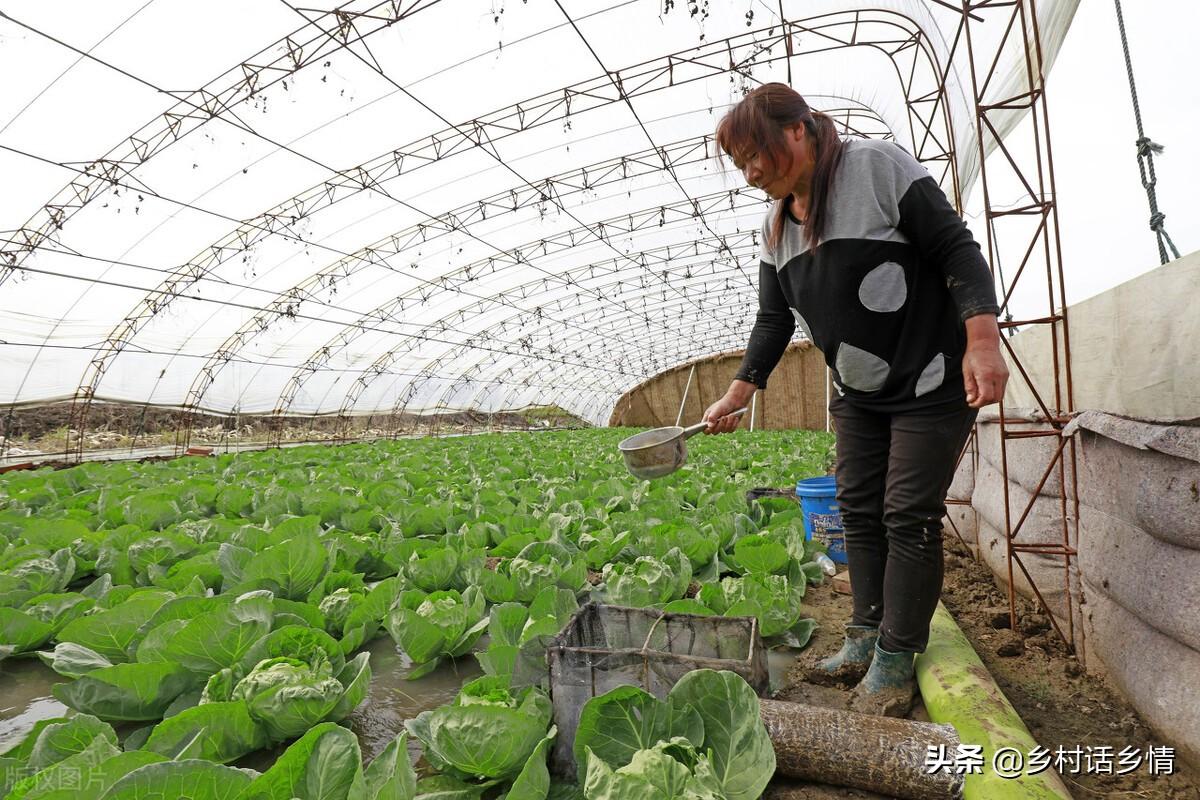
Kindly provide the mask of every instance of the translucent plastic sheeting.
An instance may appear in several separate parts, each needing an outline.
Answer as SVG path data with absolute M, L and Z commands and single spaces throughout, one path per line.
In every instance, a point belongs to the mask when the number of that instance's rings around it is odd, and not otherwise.
M 0 165 L 7 179 L 0 213 L 0 405 L 76 396 L 241 413 L 340 414 L 474 408 L 485 412 L 551 402 L 600 423 L 624 390 L 679 362 L 744 345 L 755 310 L 759 223 L 767 205 L 717 154 L 711 135 L 718 119 L 746 91 L 767 81 L 788 81 L 851 136 L 891 137 L 927 164 L 952 197 L 965 198 L 979 170 L 971 76 L 955 5 L 919 0 L 810 0 L 776 3 L 419 0 L 414 3 L 355 1 L 332 10 L 264 0 L 196 5 L 177 0 L 7 4 L 0 25 Z M 973 26 L 973 48 L 996 59 L 986 97 L 1013 97 L 1029 86 L 1024 41 L 999 22 Z M 1050 67 L 1078 2 L 1043 0 L 1037 5 L 1042 56 Z M 936 114 L 918 112 L 939 96 Z M 1014 111 L 999 133 L 1020 121 Z

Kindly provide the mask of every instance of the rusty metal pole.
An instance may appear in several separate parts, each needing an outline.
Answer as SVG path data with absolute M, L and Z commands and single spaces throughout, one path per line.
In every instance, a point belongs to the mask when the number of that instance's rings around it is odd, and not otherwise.
M 1006 337 L 1001 338 L 1016 373 L 1011 377 L 1028 385 L 1038 409 L 1045 417 L 1046 430 L 1014 429 L 1012 411 L 1002 400 L 999 408 L 1000 466 L 1004 504 L 1004 530 L 1010 621 L 1016 627 L 1016 570 L 1025 577 L 1036 600 L 1047 613 L 1055 630 L 1072 650 L 1075 644 L 1074 605 L 1070 582 L 1071 561 L 1077 541 L 1078 509 L 1074 441 L 1062 442 L 1055 449 L 1029 504 L 1015 524 L 1010 490 L 1009 440 L 1058 436 L 1073 410 L 1062 256 L 1058 226 L 1042 52 L 1035 0 L 963 2 L 960 32 L 964 35 L 970 66 L 980 164 L 980 176 L 987 228 L 988 255 L 994 271 L 999 263 L 1001 242 L 1021 244 L 1020 232 L 1002 237 L 997 229 L 1005 220 L 1036 216 L 1041 219 L 1023 249 L 1023 258 L 1008 287 L 1000 286 L 1003 306 L 1007 307 L 1017 283 L 1037 280 L 1024 269 L 1035 255 L 1045 261 L 1047 314 L 1032 319 L 1000 322 L 1003 329 L 1049 325 L 1051 375 L 1042 376 L 1048 385 L 1039 387 Z M 1020 531 L 1048 477 L 1057 470 L 1060 480 L 1059 516 L 1063 534 L 1061 543 L 1032 543 L 1017 541 Z M 1038 584 L 1021 559 L 1022 552 L 1063 557 L 1066 634 L 1061 630 Z M 1009 97 L 989 97 L 999 59 L 995 54 L 1007 45 L 1011 36 L 1016 36 L 1023 49 L 1025 89 Z M 989 169 L 986 161 L 988 140 L 1005 159 L 997 162 L 998 169 L 1008 166 L 1028 192 L 1029 201 L 1014 208 L 998 208 L 993 202 Z M 991 121 L 994 112 L 1011 113 L 1015 110 L 1028 112 L 1032 152 L 1014 155 Z M 986 22 L 981 14 L 996 13 L 1006 27 L 993 53 L 976 53 L 973 30 Z M 1064 461 L 1069 453 L 1072 468 L 1067 470 Z M 1074 510 L 1073 524 L 1068 511 L 1068 502 Z M 1077 534 L 1072 542 L 1072 523 Z

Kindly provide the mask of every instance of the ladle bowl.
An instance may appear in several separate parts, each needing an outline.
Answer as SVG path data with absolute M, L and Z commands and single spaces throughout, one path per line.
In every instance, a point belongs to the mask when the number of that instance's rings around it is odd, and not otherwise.
M 619 447 L 629 471 L 636 477 L 649 480 L 665 476 L 674 472 L 686 462 L 687 456 L 686 440 L 707 427 L 706 421 L 688 427 L 670 426 L 653 429 L 629 437 L 620 442 Z M 742 416 L 748 409 L 743 408 L 727 416 Z

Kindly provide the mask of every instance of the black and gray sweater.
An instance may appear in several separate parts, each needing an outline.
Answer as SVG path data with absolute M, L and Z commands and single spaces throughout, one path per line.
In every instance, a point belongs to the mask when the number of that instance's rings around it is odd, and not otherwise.
M 979 247 L 935 180 L 913 157 L 892 142 L 856 139 L 846 140 L 840 165 L 833 180 L 823 241 L 811 251 L 805 242 L 801 223 L 785 212 L 781 242 L 773 251 L 767 244 L 771 211 L 763 223 L 759 289 L 760 307 L 737 378 L 763 387 L 798 326 L 823 352 L 839 394 L 859 407 L 889 413 L 965 404 L 961 365 L 966 343 L 963 321 L 974 315 L 999 312 L 992 278 Z

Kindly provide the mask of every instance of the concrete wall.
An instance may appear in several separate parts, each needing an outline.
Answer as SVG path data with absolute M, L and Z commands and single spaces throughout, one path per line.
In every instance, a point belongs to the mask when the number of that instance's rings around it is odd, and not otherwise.
M 662 373 L 632 389 L 619 399 L 610 418 L 609 426 L 657 427 L 675 424 L 692 365 L 696 369 L 684 408 L 682 424 L 686 425 L 700 420 L 706 408 L 724 394 L 740 365 L 744 351 L 738 350 L 698 359 Z M 807 342 L 792 343 L 769 378 L 767 389 L 756 394 L 755 429 L 807 429 L 826 430 L 826 369 L 821 352 Z M 748 417 L 742 424 L 743 429 L 749 426 Z
M 1065 631 L 1068 590 L 1074 604 L 1075 642 L 1089 671 L 1106 676 L 1127 695 L 1147 723 L 1193 765 L 1200 765 L 1200 432 L 1200 317 L 1193 298 L 1200 281 L 1200 254 L 1193 254 L 1068 309 L 1075 409 L 1083 411 L 1067 427 L 1067 457 L 1038 488 L 1060 436 L 1005 440 L 1002 447 L 995 410 L 981 414 L 972 458 L 965 459 L 949 495 L 970 500 L 970 507 L 950 507 L 949 520 L 1004 586 L 1009 581 L 1004 532 L 1030 506 L 1030 512 L 1015 540 L 1028 543 L 1062 543 L 1065 519 L 1069 541 L 1078 552 L 1068 574 L 1060 557 L 1021 554 L 1021 560 Z M 1051 330 L 1039 325 L 1009 340 L 1053 412 Z M 1024 420 L 1009 426 L 1014 430 L 1049 430 L 1028 386 L 1014 368 L 1006 398 L 1006 416 Z M 1018 592 L 1032 597 L 1029 580 L 1017 569 L 1012 580 Z M 1077 498 L 1062 495 L 1074 465 L 1078 469 Z M 1009 481 L 1001 480 L 1006 457 Z

